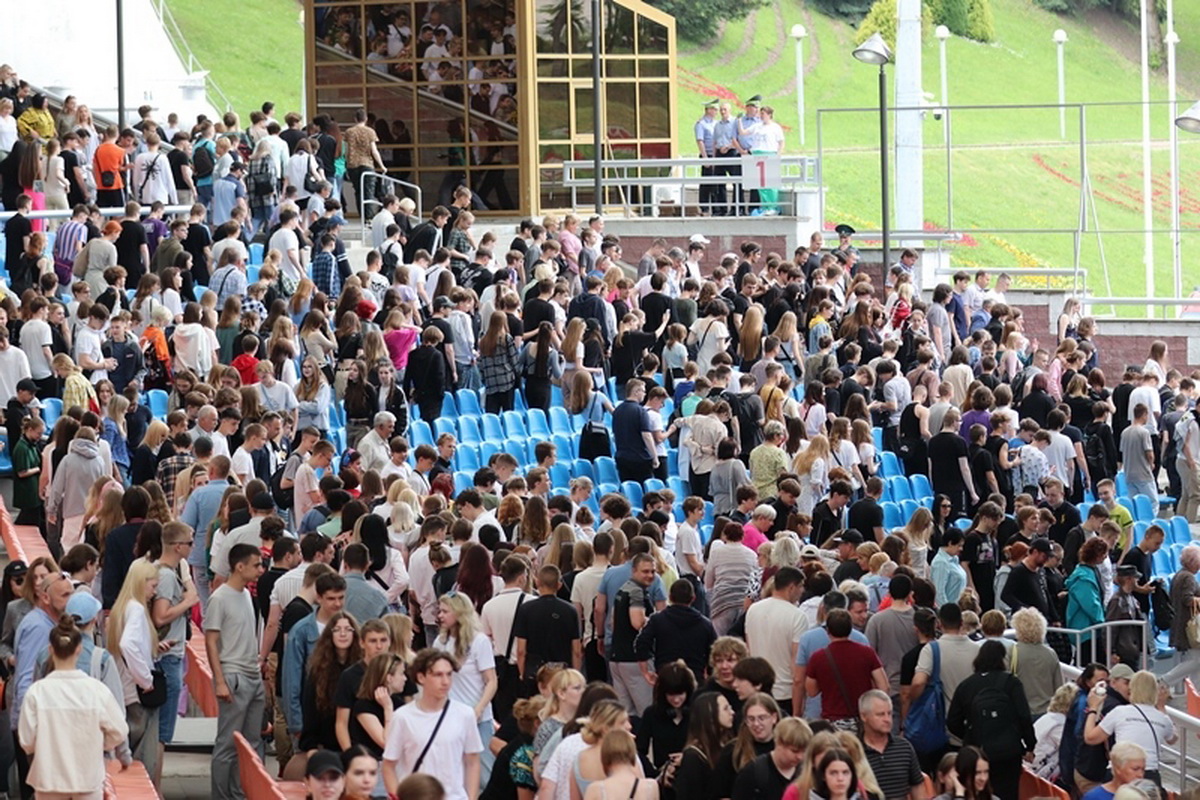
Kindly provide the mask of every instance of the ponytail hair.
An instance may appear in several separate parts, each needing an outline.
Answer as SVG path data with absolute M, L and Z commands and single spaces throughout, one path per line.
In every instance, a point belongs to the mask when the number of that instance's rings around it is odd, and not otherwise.
M 52 630 L 49 637 L 51 650 L 54 656 L 62 661 L 74 656 L 82 642 L 82 635 L 72 616 L 64 613 L 60 618 L 58 623 Z

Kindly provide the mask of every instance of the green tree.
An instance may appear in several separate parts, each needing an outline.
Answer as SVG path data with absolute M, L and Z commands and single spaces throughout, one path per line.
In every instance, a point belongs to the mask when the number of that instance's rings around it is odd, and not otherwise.
M 995 37 L 994 20 L 991 7 L 991 0 L 970 0 L 968 10 L 968 24 L 966 36 L 973 40 L 983 42 L 992 42 Z
M 704 43 L 716 36 L 720 25 L 727 21 L 743 18 L 753 10 L 766 5 L 768 0 L 706 0 L 698 3 L 691 0 L 647 0 L 650 4 L 670 14 L 675 18 L 677 35 L 684 40 Z

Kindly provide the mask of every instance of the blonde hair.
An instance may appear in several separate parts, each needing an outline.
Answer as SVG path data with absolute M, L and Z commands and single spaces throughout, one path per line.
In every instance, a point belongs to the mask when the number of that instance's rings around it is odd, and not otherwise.
M 1074 702 L 1078 692 L 1078 686 L 1073 682 L 1069 682 L 1060 686 L 1053 695 L 1047 707 L 1047 713 L 1061 713 L 1065 714 L 1070 709 Z
M 810 473 L 815 462 L 819 459 L 829 459 L 830 453 L 829 441 L 822 433 L 810 438 L 809 446 L 798 454 L 794 461 L 793 470 L 803 477 Z
M 588 717 L 583 721 L 580 733 L 584 742 L 589 745 L 594 745 L 601 741 L 607 732 L 617 727 L 623 720 L 628 718 L 628 713 L 616 700 L 603 700 L 593 706 Z
M 1158 678 L 1153 673 L 1146 670 L 1140 670 L 1130 679 L 1129 702 L 1133 704 L 1155 705 L 1158 697 Z
M 440 631 L 437 641 L 443 649 L 447 649 L 449 637 L 454 636 L 453 653 L 460 664 L 468 653 L 475 638 L 481 631 L 479 620 L 472 600 L 465 594 L 458 592 L 450 592 L 439 598 L 439 603 L 445 605 L 456 617 L 455 623 L 447 629 Z
M 542 718 L 546 719 L 559 712 L 559 699 L 558 694 L 573 685 L 586 686 L 586 680 L 582 673 L 574 669 L 568 668 L 557 671 L 549 683 L 550 698 L 542 713 Z
M 392 653 L 404 660 L 404 664 L 411 664 L 416 654 L 411 649 L 409 643 L 413 630 L 413 623 L 411 617 L 398 613 L 390 613 L 381 617 L 382 621 L 388 628 L 390 636 L 390 648 Z
M 146 616 L 149 631 L 151 652 L 156 652 L 159 642 L 157 628 L 152 624 L 148 603 L 151 598 L 146 590 L 147 582 L 158 578 L 159 568 L 157 564 L 147 561 L 136 560 L 132 563 L 126 575 L 119 594 L 111 610 L 107 624 L 106 633 L 109 651 L 116 657 L 122 658 L 121 640 L 126 622 L 125 618 L 130 603 L 139 604 Z

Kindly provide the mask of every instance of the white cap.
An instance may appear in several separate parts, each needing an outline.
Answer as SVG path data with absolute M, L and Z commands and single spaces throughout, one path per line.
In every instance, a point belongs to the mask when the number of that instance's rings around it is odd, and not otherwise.
M 697 233 L 690 236 L 689 242 L 693 244 L 701 244 L 706 245 L 710 244 L 710 240 L 701 233 Z

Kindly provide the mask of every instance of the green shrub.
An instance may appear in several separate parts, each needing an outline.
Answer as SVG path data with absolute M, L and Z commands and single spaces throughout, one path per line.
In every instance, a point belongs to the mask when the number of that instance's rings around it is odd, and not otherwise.
M 855 44 L 861 44 L 875 33 L 880 32 L 887 45 L 894 50 L 898 17 L 897 4 L 896 0 L 876 0 L 858 28 L 855 35 Z
M 968 24 L 966 37 L 979 42 L 990 42 L 994 40 L 995 36 L 994 20 L 991 5 L 991 0 L 970 0 L 968 11 Z

